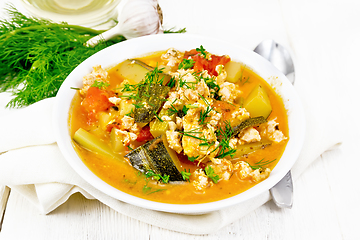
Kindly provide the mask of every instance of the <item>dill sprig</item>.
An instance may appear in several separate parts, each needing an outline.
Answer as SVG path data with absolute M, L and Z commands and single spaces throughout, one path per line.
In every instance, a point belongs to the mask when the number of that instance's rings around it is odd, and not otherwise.
M 169 181 L 169 177 L 171 176 L 164 174 L 165 175 L 158 174 L 157 175 L 154 171 L 150 170 L 146 172 L 145 175 L 146 178 L 152 178 L 158 181 L 160 180 L 164 183 L 168 183 Z
M 170 28 L 172 29 L 164 30 L 164 33 L 185 33 L 186 32 L 186 28 L 182 28 L 178 30 L 175 30 L 174 28 Z
M 277 160 L 278 159 L 270 160 L 264 160 L 264 158 L 262 159 L 254 164 L 255 165 L 251 165 L 251 164 L 247 162 L 249 165 L 253 170 L 262 169 L 267 165 L 268 165 L 273 162 Z
M 236 149 L 232 148 L 230 145 L 230 140 L 233 135 L 234 132 L 231 126 L 229 121 L 225 121 L 225 127 L 223 128 L 220 127 L 217 132 L 218 137 L 220 140 L 219 146 L 220 148 L 217 158 L 223 158 L 228 156 L 233 157 L 236 151 Z
M 208 150 L 211 146 L 215 145 L 215 142 L 213 141 L 209 142 L 209 140 L 204 137 L 202 131 L 195 131 L 201 129 L 201 127 L 199 127 L 186 132 L 182 131 L 179 131 L 180 134 L 184 136 L 196 139 L 202 141 L 199 144 L 199 146 L 204 146 L 208 147 Z M 190 161 L 192 161 L 196 160 L 199 156 L 198 156 L 193 159 L 189 158 Z M 199 136 L 193 135 L 195 134 L 201 135 Z
M 249 78 L 250 78 L 248 75 L 247 79 L 244 79 L 244 78 L 243 74 L 246 66 L 244 66 L 241 71 L 241 74 L 239 78 L 240 79 L 240 83 L 243 85 L 248 82 L 249 82 Z
M 196 62 L 192 59 L 183 59 L 181 63 L 179 64 L 178 69 L 185 69 L 185 70 L 193 67 L 195 63 Z
M 178 81 L 178 83 L 179 87 L 186 88 L 190 89 L 195 90 L 195 87 L 198 82 L 199 81 L 193 82 L 187 81 L 185 78 L 185 80 L 181 77 L 183 76 L 181 76 Z
M 202 110 L 200 111 L 199 122 L 200 125 L 204 125 L 208 122 L 204 121 L 206 120 L 206 118 L 210 117 L 210 113 L 211 111 L 215 111 L 215 112 L 217 111 L 213 109 L 209 103 L 202 95 L 198 93 L 199 97 L 204 101 L 207 107 L 206 107 L 205 111 Z
M 110 87 L 110 84 L 105 82 L 100 81 L 96 81 L 95 79 L 95 81 L 91 86 L 91 87 L 95 87 L 101 89 L 106 89 L 109 85 Z

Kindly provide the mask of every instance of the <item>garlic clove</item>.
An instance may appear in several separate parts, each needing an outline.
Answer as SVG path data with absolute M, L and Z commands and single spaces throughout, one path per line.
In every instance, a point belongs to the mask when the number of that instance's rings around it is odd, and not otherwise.
M 86 42 L 86 45 L 91 47 L 96 45 L 102 40 L 108 40 L 114 37 L 119 35 L 123 35 L 127 39 L 148 35 L 163 33 L 162 26 L 162 13 L 161 9 L 156 0 L 129 0 L 124 6 L 121 12 L 118 16 L 118 23 L 116 26 L 101 34 L 92 38 Z
M 93 47 L 97 45 L 100 41 L 105 41 L 122 34 L 119 34 L 120 30 L 120 25 L 117 24 L 117 25 L 110 29 L 88 40 L 85 44 L 85 45 L 89 47 Z

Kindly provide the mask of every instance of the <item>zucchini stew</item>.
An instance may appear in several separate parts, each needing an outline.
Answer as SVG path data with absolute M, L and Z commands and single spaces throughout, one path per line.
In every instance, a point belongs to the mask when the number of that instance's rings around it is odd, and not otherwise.
M 164 203 L 189 204 L 211 202 L 231 197 L 247 190 L 268 177 L 282 155 L 288 140 L 288 131 L 287 113 L 282 99 L 267 82 L 244 64 L 234 61 L 227 55 L 220 56 L 212 54 L 201 47 L 183 52 L 173 49 L 151 53 L 136 59 L 129 59 L 109 69 L 104 69 L 100 66 L 94 66 L 92 72 L 83 77 L 83 87 L 77 90 L 69 114 L 69 124 L 75 150 L 89 169 L 101 179 L 119 190 L 141 198 Z

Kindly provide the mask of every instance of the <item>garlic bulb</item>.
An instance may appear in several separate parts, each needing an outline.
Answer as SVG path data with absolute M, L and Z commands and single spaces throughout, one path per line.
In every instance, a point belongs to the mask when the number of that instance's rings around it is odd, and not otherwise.
M 156 0 L 128 0 L 121 11 L 118 16 L 118 24 L 114 27 L 107 31 L 99 35 L 92 38 L 86 42 L 86 46 L 94 46 L 98 44 L 102 40 L 108 40 L 116 36 L 121 35 L 128 39 L 153 34 L 164 33 L 161 26 L 162 22 L 162 13 L 161 9 Z

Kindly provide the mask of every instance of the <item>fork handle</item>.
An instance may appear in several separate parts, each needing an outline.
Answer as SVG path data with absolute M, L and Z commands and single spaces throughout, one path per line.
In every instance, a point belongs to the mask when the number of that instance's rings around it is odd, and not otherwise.
M 270 189 L 270 193 L 271 193 L 274 203 L 280 208 L 292 208 L 293 200 L 293 184 L 292 180 L 291 171 L 289 171 L 275 186 Z

